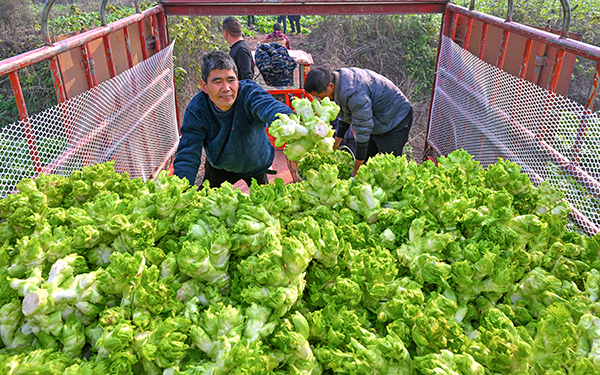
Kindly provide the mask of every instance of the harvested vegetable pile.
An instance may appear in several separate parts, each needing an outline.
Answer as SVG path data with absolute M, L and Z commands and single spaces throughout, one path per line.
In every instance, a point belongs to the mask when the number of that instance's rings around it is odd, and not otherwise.
M 290 115 L 282 114 L 278 114 L 278 119 L 273 122 L 268 129 L 269 134 L 275 138 L 274 147 L 281 147 L 285 145 L 284 153 L 290 161 L 296 161 L 303 157 L 307 152 L 314 150 L 319 153 L 323 154 L 332 153 L 335 139 L 333 138 L 334 132 L 329 123 L 335 119 L 340 109 L 338 105 L 327 98 L 320 100 L 313 100 L 312 102 L 305 98 L 296 98 L 291 102 L 294 108 L 296 113 Z
M 591 374 L 600 372 L 600 322 L 597 303 L 600 290 L 599 239 L 565 231 L 568 208 L 561 194 L 545 183 L 535 188 L 516 164 L 501 160 L 484 171 L 464 150 L 439 159 L 438 168 L 428 161 L 419 166 L 403 157 L 378 155 L 360 168 L 355 178 L 342 181 L 335 166 L 324 165 L 300 184 L 285 185 L 282 180 L 264 186 L 252 185 L 248 196 L 226 184 L 218 189 L 187 189 L 187 182 L 161 173 L 155 181 L 145 182 L 115 173 L 111 162 L 86 168 L 67 177 L 40 175 L 37 180 L 21 180 L 18 192 L 0 201 L 0 298 L 0 374 L 262 374 Z
M 298 171 L 303 179 L 305 179 L 309 171 L 314 171 L 314 173 L 318 172 L 320 166 L 327 164 L 334 165 L 338 168 L 338 179 L 349 179 L 354 166 L 354 157 L 348 152 L 337 150 L 333 150 L 333 152 L 324 154 L 320 153 L 315 150 L 313 150 L 306 153 L 298 162 Z

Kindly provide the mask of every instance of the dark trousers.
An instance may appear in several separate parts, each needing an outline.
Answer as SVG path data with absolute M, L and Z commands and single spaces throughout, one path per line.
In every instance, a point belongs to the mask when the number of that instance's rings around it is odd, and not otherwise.
M 407 143 L 413 120 L 413 110 L 411 108 L 408 114 L 398 126 L 386 133 L 379 135 L 371 135 L 368 146 L 367 155 L 365 162 L 371 157 L 379 153 L 392 153 L 396 156 L 401 156 L 405 144 Z
M 204 178 L 202 182 L 208 180 L 211 188 L 216 188 L 220 187 L 223 182 L 228 181 L 233 185 L 238 181 L 243 179 L 249 187 L 251 185 L 252 179 L 256 179 L 258 184 L 261 185 L 268 184 L 268 179 L 266 173 L 262 173 L 258 175 L 249 177 L 244 177 L 238 174 L 233 172 L 229 172 L 222 169 L 218 169 L 214 167 L 206 159 L 205 165 Z
M 253 25 L 255 25 L 255 16 L 253 15 L 248 15 L 247 18 L 247 26 L 249 27 Z
M 282 16 L 278 16 L 277 19 L 277 23 L 280 23 L 282 28 L 282 32 L 285 34 L 286 34 L 287 26 L 286 17 L 288 16 L 284 15 Z
M 301 32 L 300 20 L 301 16 L 290 16 L 287 18 L 289 18 L 291 29 L 291 33 L 297 32 L 299 35 Z

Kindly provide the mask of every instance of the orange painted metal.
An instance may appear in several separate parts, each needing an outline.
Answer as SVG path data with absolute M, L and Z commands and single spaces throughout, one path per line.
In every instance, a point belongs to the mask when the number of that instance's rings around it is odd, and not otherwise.
M 599 61 L 596 65 L 596 69 L 595 74 L 593 79 L 592 88 L 588 97 L 588 99 L 586 102 L 586 109 L 592 110 L 594 105 L 594 103 L 598 93 L 600 85 L 600 63 Z
M 41 170 L 40 158 L 38 154 L 37 146 L 34 138 L 30 123 L 22 90 L 17 72 L 11 72 L 9 75 L 11 84 L 14 92 L 17 105 L 24 129 L 25 136 L 27 141 L 33 166 L 35 171 L 38 172 Z
M 107 65 L 109 72 L 110 78 L 114 78 L 116 75 L 116 71 L 114 61 L 111 44 L 110 39 L 107 35 L 103 37 L 103 42 L 105 53 Z
M 562 68 L 564 62 L 565 54 L 565 50 L 559 50 L 555 57 L 555 60 L 548 89 L 552 93 L 556 92 L 556 89 Z M 570 78 L 570 73 L 569 76 Z
M 483 59 L 484 52 L 487 39 L 488 30 L 489 24 L 485 23 L 482 28 L 481 34 L 481 38 L 479 46 L 478 59 Z
M 151 18 L 153 31 L 155 40 L 155 48 L 158 54 L 162 49 L 161 39 L 160 34 L 158 31 L 158 21 L 156 15 L 153 15 Z
M 15 94 L 15 98 L 17 106 L 21 120 L 28 120 L 28 115 L 26 105 L 24 98 L 22 89 L 17 72 L 11 72 L 9 76 L 12 88 Z
M 89 48 L 88 44 L 86 44 L 80 48 L 83 56 L 83 62 L 84 68 L 88 89 L 90 89 L 97 86 L 97 81 L 95 71 L 95 66 L 94 61 Z
M 496 65 L 499 69 L 503 69 L 505 59 L 507 52 L 507 48 L 510 35 L 510 31 L 504 30 L 503 32 L 501 45 Z
M 478 12 L 461 9 L 453 4 L 449 4 L 449 9 L 455 9 L 460 13 L 457 40 L 461 40 L 466 24 L 472 23 L 472 32 L 469 45 L 466 49 L 492 65 L 498 65 L 499 51 L 503 42 L 502 38 L 506 31 L 510 33 L 510 38 L 506 47 L 506 56 L 522 55 L 527 57 L 527 68 L 523 69 L 523 60 L 516 58 L 506 58 L 503 63 L 502 69 L 508 73 L 525 79 L 548 89 L 557 52 L 563 48 L 566 52 L 561 71 L 555 91 L 563 95 L 567 94 L 570 77 L 577 56 L 588 58 L 597 54 L 598 47 L 580 43 L 581 35 L 576 33 L 569 33 L 569 39 L 560 37 L 560 31 L 544 30 L 512 22 L 510 22 Z M 485 24 L 489 25 L 486 33 L 485 50 L 482 55 L 473 43 L 480 41 L 476 38 L 482 33 Z M 529 54 L 525 55 L 523 51 L 530 50 Z M 527 46 L 531 42 L 531 48 Z
M 49 58 L 51 73 L 52 71 L 53 84 L 55 89 L 55 93 L 59 103 L 62 103 L 66 101 L 66 95 L 63 82 L 60 73 L 60 67 L 58 61 L 56 57 Z
M 142 22 L 140 20 L 138 23 L 137 21 L 137 26 L 140 40 L 140 44 L 142 53 L 143 60 L 149 59 L 148 58 L 148 52 L 146 43 L 146 39 L 144 30 L 144 26 Z
M 526 74 L 529 62 L 533 41 L 531 38 L 528 38 L 526 42 L 525 48 L 523 54 L 521 66 L 518 78 L 524 79 Z
M 125 42 L 125 47 L 127 59 L 127 62 L 130 69 L 134 66 L 133 59 L 133 55 L 131 45 L 131 41 L 130 34 L 128 28 L 124 28 L 123 31 Z
M 450 38 L 454 41 L 456 37 L 458 16 L 456 13 L 452 13 L 451 18 L 451 23 Z
M 467 49 L 468 51 L 470 42 L 471 34 L 472 30 L 473 20 L 472 18 L 469 18 L 467 24 L 466 30 L 465 33 L 464 44 L 463 46 L 466 51 Z
M 0 61 L 0 76 L 3 76 L 13 71 L 16 71 L 40 62 L 62 53 L 82 46 L 94 40 L 101 39 L 104 35 L 109 35 L 154 14 L 163 14 L 163 7 L 158 5 L 141 13 L 133 15 L 105 26 L 98 27 L 53 44 L 52 46 L 46 46 Z
M 126 52 L 124 35 L 120 30 L 87 43 L 89 54 L 95 63 L 94 70 L 97 84 L 112 78 L 128 69 L 129 65 Z M 60 72 L 64 82 L 67 99 L 80 94 L 88 89 L 87 78 L 84 68 L 84 55 L 80 47 L 57 55 L 60 66 Z M 137 25 L 129 25 L 128 30 L 131 37 L 132 60 L 134 65 L 142 61 L 143 55 Z M 141 23 L 144 27 L 145 35 L 151 35 L 153 31 L 150 17 L 142 19 Z M 71 37 L 82 34 L 85 30 L 71 34 L 56 36 L 55 41 L 59 42 Z M 148 57 L 156 54 L 154 43 L 147 46 Z

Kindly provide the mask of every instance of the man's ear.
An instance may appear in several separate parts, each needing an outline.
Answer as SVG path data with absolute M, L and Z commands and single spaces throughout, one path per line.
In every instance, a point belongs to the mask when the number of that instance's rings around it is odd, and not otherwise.
M 204 80 L 203 81 L 202 78 L 200 82 L 202 91 L 208 94 L 207 87 L 207 86 Z
M 335 84 L 333 83 L 329 83 L 328 85 L 328 89 L 329 88 L 333 91 L 335 88 Z

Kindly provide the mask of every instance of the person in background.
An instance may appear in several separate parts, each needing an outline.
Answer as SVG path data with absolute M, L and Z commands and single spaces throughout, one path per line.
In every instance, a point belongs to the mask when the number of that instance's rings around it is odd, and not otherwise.
M 279 15 L 281 16 L 277 16 L 277 24 L 278 22 L 281 26 L 282 25 L 284 35 L 285 33 L 286 35 L 287 26 L 286 15 Z
M 292 34 L 296 33 L 297 34 L 301 34 L 301 29 L 300 22 L 301 16 L 299 15 L 291 15 L 287 18 L 289 18 L 291 28 L 291 32 Z
M 355 163 L 352 176 L 356 175 L 357 170 L 368 158 L 380 153 L 392 153 L 397 156 L 401 155 L 408 138 L 413 119 L 413 111 L 410 102 L 396 85 L 385 77 L 367 69 L 353 68 L 343 68 L 332 72 L 322 67 L 312 69 L 306 76 L 304 89 L 311 95 L 320 99 L 327 97 L 340 106 L 339 124 L 335 137 L 334 148 L 338 148 L 348 129 L 352 125 L 355 137 Z
M 281 26 L 278 22 L 273 25 L 273 32 L 267 35 L 265 39 L 284 39 L 285 41 L 285 47 L 290 50 L 290 43 L 289 39 L 281 30 Z
M 248 15 L 247 18 L 247 27 L 249 28 L 255 25 L 255 16 L 253 15 Z
M 222 28 L 224 37 L 230 47 L 229 55 L 233 58 L 237 67 L 238 75 L 238 80 L 254 79 L 254 62 L 251 51 L 247 43 L 242 36 L 242 29 L 240 21 L 235 17 L 228 17 L 223 20 Z
M 242 179 L 250 186 L 252 179 L 256 179 L 259 184 L 269 183 L 266 174 L 274 159 L 274 149 L 269 140 L 265 128 L 276 119 L 276 114 L 281 113 L 289 115 L 294 112 L 287 106 L 278 101 L 252 80 L 238 81 L 236 64 L 227 53 L 220 51 L 211 51 L 203 56 L 201 85 L 202 91 L 195 95 L 186 108 L 181 129 L 181 135 L 174 164 L 174 174 L 189 181 L 193 186 L 200 165 L 203 149 L 206 153 L 204 181 L 209 181 L 211 187 L 219 187 L 223 182 L 227 181 L 233 184 Z

